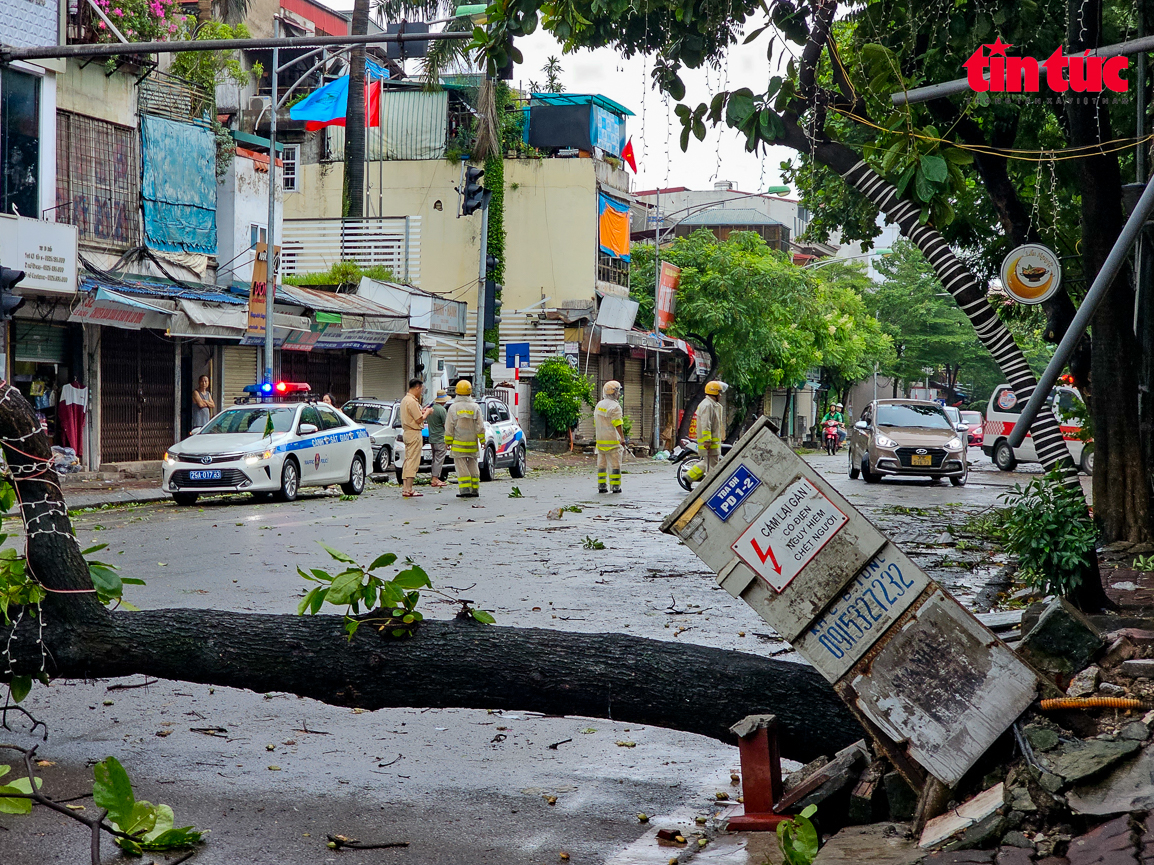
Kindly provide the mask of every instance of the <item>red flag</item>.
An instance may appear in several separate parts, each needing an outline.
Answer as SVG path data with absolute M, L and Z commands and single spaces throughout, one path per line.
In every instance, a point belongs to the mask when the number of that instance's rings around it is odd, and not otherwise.
M 365 82 L 365 110 L 366 126 L 371 127 L 380 126 L 380 107 L 381 83 L 378 79 Z M 327 121 L 306 121 L 306 131 L 316 131 L 327 126 L 346 126 L 345 117 L 343 116 Z
M 637 167 L 632 143 L 631 136 L 621 153 L 621 157 L 631 168 L 633 173 L 637 174 Z

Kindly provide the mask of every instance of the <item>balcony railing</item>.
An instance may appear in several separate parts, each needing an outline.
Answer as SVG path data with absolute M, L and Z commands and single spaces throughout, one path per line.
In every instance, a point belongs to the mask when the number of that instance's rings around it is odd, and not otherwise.
M 381 265 L 390 269 L 396 280 L 420 286 L 421 217 L 350 218 L 284 219 L 280 271 L 284 275 L 324 272 L 340 261 L 355 261 L 363 268 Z

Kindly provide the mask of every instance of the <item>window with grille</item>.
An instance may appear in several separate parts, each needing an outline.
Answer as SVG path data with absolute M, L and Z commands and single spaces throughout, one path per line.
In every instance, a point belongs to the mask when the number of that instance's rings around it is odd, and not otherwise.
M 281 154 L 282 162 L 282 175 L 283 189 L 286 191 L 297 191 L 297 173 L 299 145 L 285 145 Z
M 626 287 L 629 285 L 629 261 L 609 255 L 598 249 L 597 276 L 598 280 Z
M 57 136 L 56 221 L 76 225 L 80 242 L 96 242 L 106 246 L 128 248 L 140 244 L 140 212 L 141 178 L 139 163 L 139 145 L 136 130 L 71 112 L 57 111 Z

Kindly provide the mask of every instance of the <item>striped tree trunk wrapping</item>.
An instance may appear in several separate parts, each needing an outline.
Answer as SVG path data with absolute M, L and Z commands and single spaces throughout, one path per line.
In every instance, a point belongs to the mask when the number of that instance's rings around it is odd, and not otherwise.
M 940 234 L 932 227 L 920 223 L 920 210 L 911 203 L 900 198 L 895 187 L 880 176 L 865 161 L 859 161 L 842 175 L 848 184 L 871 200 L 923 253 L 946 289 L 954 298 L 974 327 L 983 345 L 989 350 L 1022 405 L 1029 399 L 1037 383 L 1021 350 L 1010 333 L 987 301 L 975 278 L 956 257 Z M 1056 418 L 1048 406 L 1043 406 L 1032 425 L 1030 432 L 1039 460 L 1047 471 L 1061 467 L 1069 480 L 1076 481 L 1077 475 Z

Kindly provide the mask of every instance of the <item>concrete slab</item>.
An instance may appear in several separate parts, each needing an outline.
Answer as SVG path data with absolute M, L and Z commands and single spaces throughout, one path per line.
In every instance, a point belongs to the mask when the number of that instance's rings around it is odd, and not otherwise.
M 907 837 L 911 827 L 907 824 L 879 823 L 865 826 L 848 827 L 838 832 L 819 852 L 812 865 L 913 865 L 922 861 L 927 854 L 918 848 L 913 839 Z

